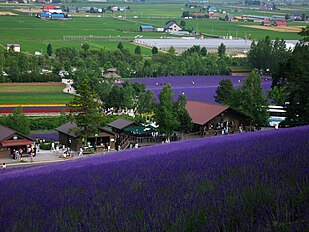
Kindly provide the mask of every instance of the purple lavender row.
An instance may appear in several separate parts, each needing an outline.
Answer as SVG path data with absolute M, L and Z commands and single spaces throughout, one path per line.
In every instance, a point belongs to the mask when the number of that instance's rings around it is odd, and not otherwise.
M 0 184 L 5 187 L 0 192 L 0 223 L 4 231 L 20 230 L 29 231 L 142 231 L 219 231 L 305 231 L 307 219 L 308 195 L 308 181 L 309 126 L 296 128 L 284 129 L 254 133 L 246 133 L 158 145 L 153 147 L 136 149 L 81 159 L 63 163 L 20 170 L 4 170 L 0 176 Z
M 33 134 L 29 136 L 34 140 L 37 138 L 41 140 L 55 141 L 59 141 L 59 134 Z

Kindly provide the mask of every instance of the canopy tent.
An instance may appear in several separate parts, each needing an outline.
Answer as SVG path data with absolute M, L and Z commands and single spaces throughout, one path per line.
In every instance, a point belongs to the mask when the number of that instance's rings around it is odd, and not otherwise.
M 131 132 L 135 134 L 144 134 L 144 131 L 145 127 L 140 125 L 136 126 L 130 126 L 124 129 L 124 131 L 129 132 Z

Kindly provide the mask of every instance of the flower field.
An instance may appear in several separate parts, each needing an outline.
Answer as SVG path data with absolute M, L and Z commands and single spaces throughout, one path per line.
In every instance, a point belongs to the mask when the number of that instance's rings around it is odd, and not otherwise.
M 30 104 L 32 105 L 24 104 L 18 105 L 14 104 L 8 105 L 10 104 L 1 105 L 0 103 L 0 114 L 9 114 L 13 112 L 15 108 L 19 106 L 22 107 L 23 111 L 23 113 L 28 114 L 42 114 L 56 113 L 60 113 L 64 110 L 65 112 L 69 112 L 69 110 L 66 106 L 66 104 Z
M 165 84 L 170 83 L 174 91 L 174 99 L 176 100 L 180 94 L 184 93 L 188 100 L 194 100 L 212 103 L 215 103 L 214 95 L 216 94 L 216 90 L 219 85 L 219 82 L 223 79 L 231 79 L 232 82 L 235 88 L 240 87 L 246 77 L 242 76 L 238 77 L 234 76 L 175 76 L 171 77 L 167 77 L 147 78 L 139 78 L 133 79 L 134 82 L 143 83 L 147 86 L 147 89 L 153 90 L 155 97 L 159 94 L 162 88 Z M 262 79 L 261 83 L 266 95 L 266 91 L 271 89 L 271 79 Z
M 1 231 L 305 231 L 308 225 L 308 198 L 309 194 L 308 183 L 309 126 L 294 128 L 198 139 L 159 145 L 112 153 L 43 166 L 35 166 L 26 168 L 1 170 L 0 181 L 1 188 L 0 195 L 0 219 Z

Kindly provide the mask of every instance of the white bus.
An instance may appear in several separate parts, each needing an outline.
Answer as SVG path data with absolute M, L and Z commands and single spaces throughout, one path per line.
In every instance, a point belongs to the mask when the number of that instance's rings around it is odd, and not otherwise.
M 286 111 L 285 107 L 281 106 L 269 106 L 267 111 L 269 112 L 270 116 L 268 122 L 270 126 L 275 126 L 280 125 L 278 124 L 286 119 Z

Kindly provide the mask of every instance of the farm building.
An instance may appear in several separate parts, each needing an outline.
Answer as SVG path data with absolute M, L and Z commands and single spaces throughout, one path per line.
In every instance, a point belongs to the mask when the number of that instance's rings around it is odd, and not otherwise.
M 20 52 L 21 51 L 21 47 L 20 44 L 7 44 L 6 47 L 7 50 L 12 49 L 13 49 L 14 52 Z
M 250 67 L 238 66 L 230 66 L 229 69 L 229 75 L 232 76 L 249 76 L 250 72 L 251 74 L 252 69 Z
M 109 128 L 110 126 L 114 132 L 119 134 L 123 132 L 126 128 L 134 126 L 136 126 L 140 125 L 135 122 L 120 118 L 108 124 Z
M 205 14 L 198 13 L 194 13 L 190 15 L 192 16 L 190 17 L 195 18 L 205 18 Z
M 302 16 L 300 12 L 294 12 L 290 15 L 290 19 L 293 21 L 298 21 L 302 20 Z
M 220 16 L 218 13 L 209 13 L 208 15 L 209 19 L 219 20 Z
M 270 26 L 271 24 L 272 23 L 268 20 L 263 20 L 262 23 L 263 26 Z
M 182 27 L 181 27 L 177 24 L 174 22 L 170 22 L 164 27 L 164 31 L 168 33 L 182 30 Z
M 1 125 L 0 126 L 0 157 L 3 158 L 9 158 L 13 153 L 13 149 L 17 150 L 21 149 L 25 151 L 26 151 L 27 147 L 33 143 L 32 139 L 14 130 Z
M 60 144 L 67 146 L 65 147 L 70 147 L 71 149 L 75 151 L 79 150 L 79 148 L 84 145 L 81 143 L 82 139 L 77 136 L 74 132 L 74 129 L 78 128 L 77 127 L 77 125 L 73 122 L 69 122 L 55 129 L 55 130 L 59 132 L 59 140 Z M 109 144 L 111 149 L 114 150 L 115 148 L 116 138 L 116 134 L 104 128 L 100 127 L 98 127 L 98 133 L 88 137 L 84 139 L 86 143 L 87 141 L 88 146 L 94 147 L 95 146 L 98 152 L 103 151 L 105 148 L 106 144 Z
M 217 10 L 215 6 L 211 6 L 209 9 L 209 12 L 216 12 Z
M 228 14 L 225 16 L 225 20 L 228 21 L 232 22 L 237 21 L 239 21 L 233 16 L 235 15 Z
M 247 126 L 247 118 L 243 115 L 230 108 L 229 106 L 219 105 L 197 101 L 193 101 L 189 100 L 186 104 L 186 109 L 191 118 L 194 125 L 196 131 L 202 132 L 202 135 L 211 135 L 231 133 L 238 131 L 240 125 Z
M 61 11 L 61 7 L 59 6 L 50 5 L 46 5 L 43 7 L 43 11 L 49 12 L 49 10 L 54 10 L 58 9 L 59 10 L 60 9 Z
M 107 69 L 106 71 L 102 76 L 105 78 L 120 78 L 121 76 L 117 74 L 117 69 L 115 68 L 109 68 L 111 69 Z
M 287 26 L 286 22 L 284 21 L 275 21 L 274 24 L 274 26 L 285 26 L 283 27 Z
M 154 31 L 154 27 L 149 25 L 141 25 L 140 27 L 140 31 L 145 32 Z

